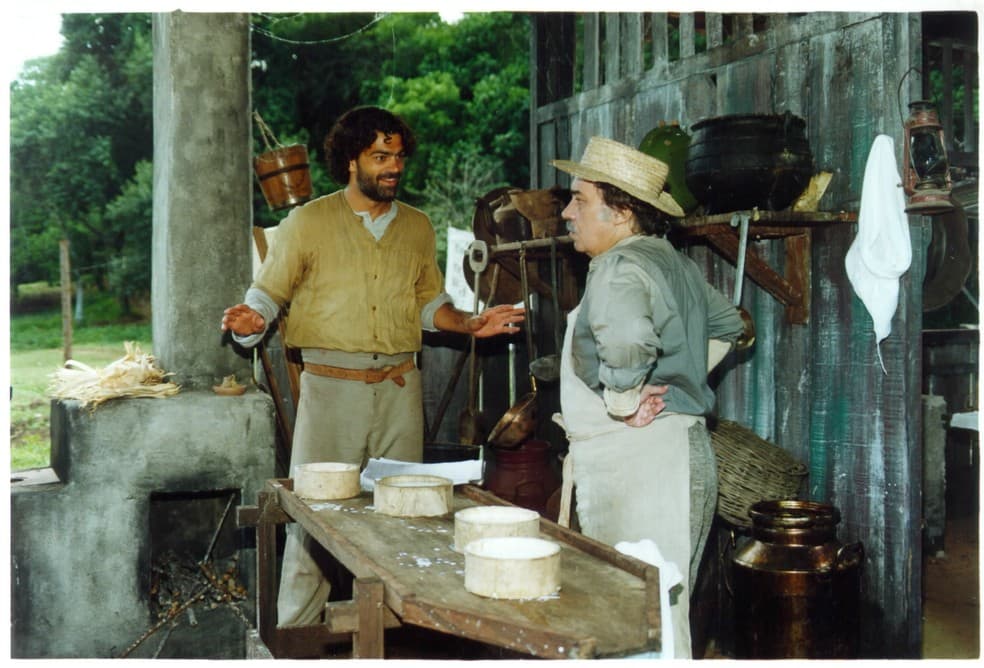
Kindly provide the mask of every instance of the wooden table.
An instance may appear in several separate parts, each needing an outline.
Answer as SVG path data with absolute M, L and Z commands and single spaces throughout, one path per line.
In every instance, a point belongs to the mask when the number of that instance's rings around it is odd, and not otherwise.
M 374 512 L 371 493 L 341 501 L 304 501 L 293 493 L 290 479 L 269 480 L 256 505 L 238 508 L 239 525 L 257 527 L 258 626 L 261 639 L 275 657 L 299 656 L 305 647 L 351 639 L 354 658 L 384 658 L 384 629 L 409 624 L 486 643 L 535 657 L 579 659 L 623 656 L 660 649 L 659 569 L 541 518 L 541 536 L 561 545 L 561 592 L 535 600 L 493 600 L 473 594 L 464 589 L 464 556 L 454 551 L 453 514 L 435 518 L 399 518 Z M 352 601 L 328 603 L 325 624 L 300 627 L 276 627 L 277 570 L 276 525 L 296 521 L 354 576 Z M 466 485 L 455 488 L 453 512 L 472 505 L 510 505 L 478 487 Z

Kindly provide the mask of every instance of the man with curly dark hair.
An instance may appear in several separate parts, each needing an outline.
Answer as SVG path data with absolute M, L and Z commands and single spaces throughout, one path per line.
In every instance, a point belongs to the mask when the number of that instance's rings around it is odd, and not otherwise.
M 435 232 L 426 214 L 396 199 L 405 164 L 417 145 L 412 131 L 402 119 L 379 107 L 358 107 L 341 116 L 328 134 L 325 144 L 330 175 L 345 188 L 296 208 L 280 223 L 268 253 L 242 303 L 224 310 L 222 330 L 230 330 L 241 345 L 256 346 L 286 304 L 290 305 L 284 344 L 300 350 L 303 361 L 290 464 L 292 474 L 300 464 L 323 461 L 365 464 L 371 457 L 420 462 L 423 448 L 423 405 L 420 373 L 413 362 L 422 345 L 422 329 L 457 332 L 481 338 L 515 332 L 524 310 L 504 304 L 474 315 L 454 308 L 450 296 L 443 291 L 443 275 L 436 261 Z M 291 526 L 285 548 L 278 608 L 279 625 L 310 624 L 320 620 L 331 586 L 312 554 L 318 547 L 296 524 Z

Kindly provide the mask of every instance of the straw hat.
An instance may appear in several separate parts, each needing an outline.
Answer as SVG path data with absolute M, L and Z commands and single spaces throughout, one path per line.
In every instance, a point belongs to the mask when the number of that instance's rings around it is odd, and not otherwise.
M 669 168 L 667 164 L 631 147 L 609 139 L 595 136 L 590 139 L 585 149 L 580 163 L 564 160 L 555 160 L 550 163 L 557 168 L 574 176 L 590 181 L 609 183 L 669 214 L 676 217 L 684 217 L 684 211 L 668 192 L 663 191 Z

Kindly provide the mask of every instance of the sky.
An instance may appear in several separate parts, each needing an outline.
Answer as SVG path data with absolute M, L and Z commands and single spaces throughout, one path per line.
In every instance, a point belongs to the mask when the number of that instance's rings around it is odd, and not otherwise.
M 26 60 L 56 53 L 60 44 L 60 11 L 110 12 L 115 11 L 168 11 L 172 9 L 224 11 L 256 11 L 262 7 L 252 5 L 256 0 L 198 0 L 170 6 L 151 0 L 102 0 L 95 6 L 87 0 L 29 0 L 18 4 L 18 9 L 4 11 L 0 23 L 0 32 L 3 36 L 2 57 L 3 73 L 8 83 L 14 79 Z M 597 0 L 569 0 L 565 2 L 550 0 L 478 0 L 468 5 L 472 12 L 493 9 L 520 10 L 524 9 L 563 10 L 598 8 Z M 460 11 L 461 3 L 447 0 L 382 0 L 373 3 L 373 7 L 381 11 L 400 9 L 438 9 L 447 14 Z M 944 0 L 938 3 L 927 0 L 902 0 L 892 5 L 895 11 L 910 9 L 982 9 L 984 0 Z M 866 9 L 871 10 L 885 9 L 885 0 L 863 0 L 855 7 L 856 0 L 833 0 L 825 9 L 829 11 Z M 324 3 L 307 0 L 290 0 L 277 11 L 324 11 Z M 740 11 L 733 0 L 702 0 L 700 10 Z M 771 7 L 770 11 L 809 10 L 805 7 L 793 7 L 805 3 L 817 9 L 811 0 L 785 0 L 781 8 Z M 641 11 L 636 0 L 619 0 L 613 8 L 625 11 Z M 763 0 L 740 0 L 739 4 L 755 6 L 761 11 Z M 675 8 L 684 10 L 695 0 L 676 0 Z M 722 2 L 726 3 L 724 7 L 713 7 Z M 271 5 L 264 3 L 268 12 Z
M 5 36 L 3 42 L 3 75 L 7 84 L 13 81 L 26 61 L 38 57 L 52 55 L 57 52 L 62 40 L 60 33 L 61 17 L 57 10 L 44 4 L 17 3 L 20 7 L 5 13 L 3 20 Z

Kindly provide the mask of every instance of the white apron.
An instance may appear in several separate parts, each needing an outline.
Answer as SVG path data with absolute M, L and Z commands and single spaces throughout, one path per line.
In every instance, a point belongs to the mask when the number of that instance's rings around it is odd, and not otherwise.
M 646 427 L 631 427 L 608 416 L 603 400 L 577 377 L 573 369 L 570 343 L 579 306 L 569 314 L 561 362 L 561 409 L 564 426 L 570 446 L 564 465 L 565 496 L 569 499 L 571 487 L 576 490 L 576 512 L 583 534 L 612 546 L 623 541 L 652 540 L 665 560 L 674 563 L 684 576 L 680 591 L 671 606 L 674 634 L 674 658 L 691 658 L 689 615 L 690 584 L 687 575 L 691 559 L 689 429 L 703 417 L 662 413 Z

